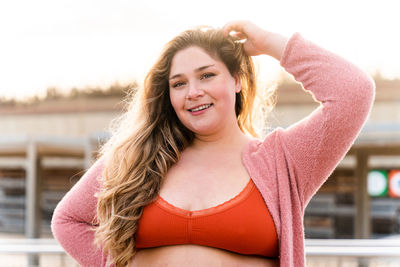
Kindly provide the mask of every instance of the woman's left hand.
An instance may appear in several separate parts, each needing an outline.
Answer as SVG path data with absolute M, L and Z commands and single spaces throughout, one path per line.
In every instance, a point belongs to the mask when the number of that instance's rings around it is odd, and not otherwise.
M 227 35 L 234 31 L 233 35 L 237 37 L 241 40 L 247 39 L 244 43 L 244 48 L 247 55 L 251 56 L 255 56 L 259 55 L 264 54 L 268 55 L 280 60 L 287 42 L 288 38 L 279 34 L 267 31 L 263 29 L 249 21 L 241 21 L 232 21 L 227 23 L 223 28 L 224 33 Z

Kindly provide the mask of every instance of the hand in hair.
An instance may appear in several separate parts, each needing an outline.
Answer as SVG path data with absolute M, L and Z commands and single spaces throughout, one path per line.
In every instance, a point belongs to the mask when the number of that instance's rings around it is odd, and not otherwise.
M 288 38 L 279 34 L 267 31 L 263 29 L 249 21 L 236 20 L 238 21 L 232 21 L 227 23 L 223 28 L 225 35 L 230 34 L 237 37 L 241 40 L 244 40 L 244 48 L 248 56 L 255 56 L 259 55 L 264 54 L 268 55 L 280 60 L 286 45 L 288 41 Z

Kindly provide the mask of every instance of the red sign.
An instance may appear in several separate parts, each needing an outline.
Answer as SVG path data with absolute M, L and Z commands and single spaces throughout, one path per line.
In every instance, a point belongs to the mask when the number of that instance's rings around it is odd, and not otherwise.
M 400 198 L 400 170 L 394 170 L 389 173 L 389 195 L 392 197 Z

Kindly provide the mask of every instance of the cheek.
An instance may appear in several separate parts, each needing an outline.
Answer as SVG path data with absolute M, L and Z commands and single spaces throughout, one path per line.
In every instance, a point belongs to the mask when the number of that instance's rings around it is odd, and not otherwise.
M 215 93 L 217 94 L 216 97 L 223 100 L 229 106 L 235 105 L 235 102 L 236 94 L 233 88 L 230 84 L 223 83 L 219 86 L 219 90 Z
M 170 102 L 172 106 L 176 113 L 178 113 L 179 109 L 181 109 L 183 107 L 184 101 L 183 103 L 182 98 L 179 93 L 180 92 L 174 92 L 170 90 L 169 94 L 170 96 Z

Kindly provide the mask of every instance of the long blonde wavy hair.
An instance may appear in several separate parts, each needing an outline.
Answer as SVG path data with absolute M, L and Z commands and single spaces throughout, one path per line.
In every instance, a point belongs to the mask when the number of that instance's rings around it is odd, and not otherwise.
M 126 112 L 111 124 L 111 137 L 100 150 L 100 156 L 104 156 L 104 167 L 101 190 L 96 194 L 97 200 L 97 213 L 95 233 L 95 243 L 106 252 L 111 260 L 117 267 L 126 266 L 133 258 L 135 254 L 135 235 L 143 208 L 155 199 L 159 192 L 162 180 L 172 165 L 178 161 L 183 150 L 191 144 L 194 138 L 194 134 L 182 125 L 172 107 L 169 97 L 169 84 L 168 79 L 173 57 L 178 51 L 193 46 L 202 48 L 213 57 L 223 62 L 232 76 L 239 75 L 242 87 L 240 92 L 236 96 L 235 110 L 239 127 L 244 132 L 256 136 L 252 123 L 252 112 L 256 91 L 256 76 L 252 58 L 245 54 L 242 43 L 229 36 L 225 36 L 221 29 L 216 29 L 208 27 L 197 27 L 183 32 L 167 43 L 158 59 L 148 73 L 144 82 L 143 88 L 136 93 L 129 96 Z

